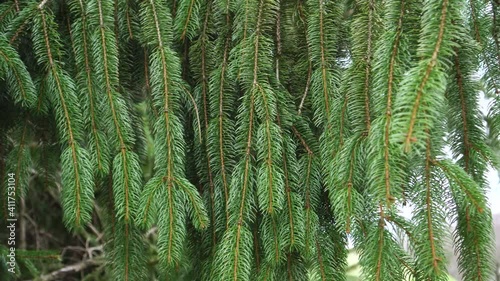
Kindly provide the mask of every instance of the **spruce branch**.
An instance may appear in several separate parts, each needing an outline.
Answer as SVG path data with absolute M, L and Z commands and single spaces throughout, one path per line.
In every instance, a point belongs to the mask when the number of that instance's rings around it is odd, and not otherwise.
M 219 25 L 223 27 L 221 35 L 217 40 L 216 47 L 217 45 L 220 61 L 210 75 L 208 93 L 210 108 L 210 121 L 207 133 L 207 155 L 214 155 L 210 157 L 214 178 L 214 194 L 220 194 L 224 198 L 223 211 L 225 218 L 225 228 L 228 229 L 229 217 L 229 210 L 228 203 L 230 190 L 231 174 L 234 164 L 231 160 L 231 154 L 234 137 L 234 123 L 231 117 L 231 112 L 234 105 L 235 93 L 234 82 L 230 74 L 230 59 L 232 28 L 232 18 L 229 9 L 230 1 L 223 3 L 216 1 L 222 5 L 214 5 L 214 13 L 219 13 L 223 15 L 220 19 Z
M 108 172 L 110 168 L 110 161 L 109 148 L 102 129 L 103 124 L 97 120 L 97 113 L 99 106 L 96 93 L 95 85 L 95 79 L 92 73 L 92 68 L 90 49 L 91 51 L 89 28 L 85 3 L 81 0 L 69 2 L 70 8 L 77 18 L 71 26 L 73 31 L 71 34 L 76 66 L 78 70 L 77 79 L 77 85 L 80 92 L 80 98 L 84 103 L 84 112 L 85 120 L 90 120 L 85 125 L 89 127 L 92 134 L 90 140 L 91 146 L 90 150 L 93 166 L 97 168 L 97 172 L 102 176 Z
M 176 36 L 183 42 L 186 38 L 193 39 L 197 35 L 199 31 L 200 15 L 200 6 L 203 1 L 197 0 L 181 0 L 178 4 L 174 22 L 174 27 L 176 32 Z
M 437 106 L 444 99 L 445 71 L 449 66 L 448 59 L 453 52 L 451 39 L 459 37 L 459 30 L 451 23 L 456 15 L 457 6 L 447 0 L 441 2 L 429 3 L 424 6 L 424 13 L 422 25 L 422 31 L 419 41 L 421 53 L 417 55 L 425 56 L 417 65 L 409 70 L 401 83 L 401 90 L 406 94 L 397 99 L 395 103 L 395 108 L 401 108 L 401 111 L 395 113 L 393 125 L 404 133 L 393 134 L 396 142 L 401 143 L 405 152 L 409 152 L 412 146 L 417 146 L 419 151 L 423 151 L 424 141 L 427 137 L 423 129 L 425 127 L 433 128 L 435 121 Z
M 187 211 L 195 227 L 199 229 L 207 228 L 209 222 L 206 210 L 196 189 L 185 177 L 184 168 L 184 147 L 182 127 L 177 112 L 179 108 L 179 94 L 183 91 L 191 97 L 194 107 L 197 103 L 182 85 L 180 78 L 181 67 L 178 57 L 170 48 L 171 36 L 169 10 L 165 4 L 160 1 L 151 0 L 141 6 L 141 19 L 143 31 L 143 42 L 147 42 L 145 46 L 151 48 L 150 59 L 151 90 L 155 107 L 162 109 L 163 113 L 158 115 L 154 128 L 156 147 L 158 155 L 155 161 L 156 176 L 147 183 L 148 187 L 141 200 L 147 204 L 144 222 L 153 218 L 146 213 L 152 212 L 157 213 L 159 229 L 158 246 L 162 251 L 160 255 L 160 262 L 164 271 L 169 273 L 184 256 L 183 245 L 187 235 L 184 223 L 185 212 Z M 199 136 L 201 140 L 202 134 L 200 120 L 198 118 Z
M 61 162 L 64 163 L 62 177 L 64 187 L 62 196 L 65 223 L 70 228 L 79 228 L 85 225 L 90 219 L 90 213 L 92 209 L 93 191 L 89 160 L 87 151 L 80 146 L 82 133 L 80 113 L 78 109 L 78 102 L 75 95 L 73 81 L 60 67 L 59 63 L 54 56 L 59 50 L 59 37 L 55 30 L 53 15 L 40 9 L 33 26 L 33 42 L 38 51 L 37 55 L 39 63 L 45 65 L 47 70 L 47 82 L 53 95 L 51 102 L 56 106 L 56 115 L 61 142 L 65 144 L 65 148 L 61 156 Z
M 12 129 L 9 133 L 12 137 L 12 142 L 13 148 L 6 156 L 5 165 L 9 170 L 14 172 L 15 176 L 14 177 L 16 184 L 14 187 L 14 192 L 16 201 L 26 196 L 30 183 L 30 170 L 33 164 L 32 154 L 30 146 L 33 136 L 33 129 L 28 116 L 25 116 L 21 124 Z M 7 188 L 4 192 L 4 196 L 8 196 L 8 191 Z M 7 204 L 3 207 L 7 208 Z
M 441 169 L 449 181 L 450 190 L 453 196 L 457 213 L 456 220 L 458 224 L 453 237 L 457 243 L 455 248 L 459 251 L 459 267 L 465 278 L 473 280 L 485 280 L 492 277 L 491 249 L 488 249 L 486 245 L 490 243 L 492 228 L 488 225 L 479 228 L 471 237 L 465 234 L 471 232 L 476 220 L 482 216 L 482 220 L 488 221 L 490 211 L 483 196 L 485 183 L 485 174 L 489 157 L 477 152 L 473 146 L 477 145 L 486 147 L 484 129 L 481 123 L 476 121 L 477 117 L 481 115 L 478 109 L 477 94 L 479 88 L 472 74 L 474 66 L 477 63 L 473 41 L 470 36 L 464 36 L 458 42 L 461 46 L 460 50 L 456 49 L 456 55 L 454 59 L 454 75 L 447 93 L 447 97 L 450 102 L 450 113 L 455 115 L 449 117 L 449 125 L 451 129 L 450 140 L 452 144 L 452 151 L 458 160 L 457 164 L 444 160 L 436 161 L 436 165 Z M 468 254 L 468 252 L 476 253 L 474 255 Z

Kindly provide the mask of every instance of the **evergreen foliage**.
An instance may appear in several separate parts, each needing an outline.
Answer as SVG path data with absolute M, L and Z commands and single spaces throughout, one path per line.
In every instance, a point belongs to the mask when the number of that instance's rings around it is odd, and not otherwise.
M 462 280 L 491 281 L 495 273 L 491 213 L 485 196 L 488 184 L 485 174 L 490 167 L 499 168 L 493 146 L 500 136 L 500 9 L 497 1 L 462 0 L 220 0 L 67 0 L 13 0 L 0 4 L 0 124 L 2 218 L 7 218 L 7 172 L 16 173 L 18 201 L 45 193 L 60 194 L 61 219 L 70 233 L 87 236 L 91 224 L 99 224 L 106 264 L 103 280 L 346 280 L 349 240 L 359 254 L 363 280 L 447 280 L 445 247 L 450 224 Z M 493 100 L 486 117 L 479 108 L 481 93 Z M 17 266 L 30 271 L 41 275 L 32 263 L 23 261 Z M 406 205 L 413 211 L 409 219 L 399 215 Z

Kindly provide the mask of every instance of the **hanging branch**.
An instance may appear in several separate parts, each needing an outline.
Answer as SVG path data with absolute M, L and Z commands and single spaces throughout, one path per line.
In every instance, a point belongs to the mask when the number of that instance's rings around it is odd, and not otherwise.
M 1 77 L 6 80 L 9 88 L 9 92 L 16 103 L 20 103 L 23 107 L 32 108 L 35 106 L 37 100 L 37 96 L 35 92 L 35 87 L 30 75 L 15 49 L 12 47 L 4 36 L 0 36 L 0 68 L 5 71 L 0 72 Z
M 285 193 L 286 201 L 285 207 L 279 216 L 282 222 L 281 228 L 284 228 L 283 232 L 287 232 L 289 233 L 283 241 L 284 247 L 288 251 L 287 256 L 287 261 L 290 262 L 290 254 L 294 249 L 300 252 L 304 249 L 305 231 L 304 204 L 299 193 L 301 190 L 301 183 L 299 177 L 300 165 L 296 155 L 297 147 L 291 136 L 292 135 L 289 130 L 290 124 L 286 124 L 287 120 L 282 120 L 283 116 L 288 116 L 289 112 L 285 111 L 287 105 L 283 105 L 278 116 L 278 125 L 282 128 L 283 150 L 282 162 L 284 174 Z
M 180 0 L 177 7 L 174 23 L 174 28 L 176 35 L 177 39 L 183 42 L 187 38 L 191 40 L 198 35 L 199 30 L 200 26 L 200 18 L 203 18 L 200 14 L 201 10 L 201 3 L 204 1 L 198 0 Z
M 401 144 L 405 152 L 409 152 L 412 147 L 416 147 L 416 151 L 423 151 L 427 137 L 423 128 L 427 127 L 431 131 L 439 115 L 439 109 L 444 100 L 444 92 L 446 84 L 445 72 L 449 67 L 448 60 L 453 52 L 453 39 L 459 37 L 459 29 L 450 23 L 456 16 L 460 5 L 448 0 L 427 2 L 424 6 L 421 21 L 422 29 L 419 41 L 418 56 L 422 58 L 419 62 L 406 73 L 401 83 L 400 89 L 401 93 L 395 101 L 394 108 L 401 109 L 394 113 L 393 122 L 393 137 L 395 142 Z
M 252 241 L 250 232 L 246 226 L 249 215 L 249 206 L 252 196 L 250 192 L 253 184 L 256 184 L 259 208 L 267 216 L 272 216 L 283 207 L 284 199 L 283 173 L 280 167 L 276 165 L 281 159 L 281 143 L 279 126 L 274 122 L 276 114 L 276 94 L 272 89 L 264 73 L 271 75 L 273 62 L 269 57 L 269 51 L 272 50 L 271 42 L 266 36 L 266 32 L 270 31 L 272 26 L 268 24 L 275 15 L 278 3 L 272 2 L 259 1 L 258 3 L 247 3 L 239 7 L 239 13 L 246 17 L 250 14 L 255 15 L 255 22 L 251 22 L 252 33 L 247 35 L 245 27 L 239 47 L 245 59 L 241 61 L 240 74 L 242 86 L 245 91 L 243 106 L 240 110 L 239 119 L 239 126 L 242 130 L 240 135 L 245 135 L 246 139 L 241 138 L 238 142 L 239 147 L 244 153 L 236 167 L 232 183 L 229 204 L 231 210 L 230 225 L 236 225 L 228 229 L 225 234 L 224 245 L 217 255 L 224 256 L 232 255 L 231 265 L 232 274 L 228 271 L 221 272 L 221 277 L 227 280 L 248 279 L 251 264 L 244 263 L 251 255 Z M 264 253 L 275 252 L 277 238 L 271 230 L 272 243 L 264 246 Z M 258 163 L 256 172 L 251 155 L 254 141 Z M 266 229 L 272 229 L 274 218 L 269 218 Z
M 5 166 L 9 169 L 7 170 L 13 172 L 15 181 L 14 190 L 16 205 L 19 199 L 20 200 L 26 196 L 30 180 L 30 169 L 32 169 L 33 161 L 31 153 L 30 144 L 33 138 L 33 134 L 29 118 L 28 116 L 23 118 L 22 123 L 14 128 L 9 134 L 12 138 L 14 147 L 6 156 Z M 4 192 L 3 196 L 8 197 L 8 188 Z
M 89 148 L 92 162 L 92 166 L 96 168 L 96 172 L 99 176 L 103 176 L 109 172 L 110 168 L 110 157 L 108 144 L 103 131 L 103 125 L 97 117 L 98 105 L 95 86 L 93 85 L 96 83 L 92 73 L 93 68 L 91 62 L 92 58 L 90 52 L 91 48 L 90 41 L 89 27 L 87 19 L 87 13 L 84 0 L 74 0 L 69 3 L 71 11 L 77 18 L 71 25 L 72 32 L 71 33 L 72 38 L 76 69 L 78 70 L 77 79 L 77 86 L 79 93 L 80 100 L 84 101 L 84 111 L 83 109 L 86 130 L 93 132 L 89 140 L 91 144 Z
M 209 208 L 211 230 L 212 236 L 210 240 L 212 244 L 207 246 L 208 250 L 216 244 L 218 239 L 217 229 L 223 224 L 220 221 L 220 204 L 217 204 L 215 185 L 215 171 L 218 169 L 213 166 L 218 165 L 211 159 L 215 156 L 209 152 L 209 125 L 211 113 L 210 102 L 209 97 L 210 79 L 209 75 L 215 67 L 214 54 L 213 48 L 215 47 L 213 40 L 210 40 L 209 35 L 212 30 L 212 25 L 211 18 L 214 11 L 214 5 L 213 1 L 207 1 L 207 3 L 201 3 L 204 17 L 200 17 L 201 27 L 199 38 L 192 43 L 189 50 L 190 60 L 190 67 L 197 85 L 194 89 L 194 94 L 202 110 L 201 118 L 202 128 L 199 133 L 200 142 L 194 144 L 198 170 L 200 179 L 203 184 L 203 192 L 206 197 L 206 203 Z
M 64 145 L 64 149 L 61 155 L 63 188 L 62 201 L 65 225 L 69 228 L 79 228 L 85 225 L 91 218 L 93 198 L 93 184 L 88 152 L 80 146 L 83 130 L 78 102 L 75 92 L 73 80 L 69 76 L 60 66 L 60 62 L 56 59 L 61 45 L 52 13 L 39 8 L 37 16 L 33 20 L 33 42 L 35 46 L 38 63 L 45 66 L 48 73 L 46 79 L 51 95 L 51 102 L 55 109 L 59 138 Z
M 422 244 L 416 248 L 417 262 L 417 274 L 418 278 L 442 279 L 447 278 L 446 271 L 446 262 L 443 247 L 443 233 L 445 229 L 444 223 L 443 202 L 439 199 L 442 195 L 436 194 L 440 191 L 436 189 L 436 184 L 439 179 L 434 172 L 433 161 L 433 155 L 437 148 L 433 147 L 429 137 L 426 142 L 426 147 L 423 181 L 421 188 L 422 195 L 419 203 L 423 208 L 419 210 L 414 217 L 417 219 L 415 233 L 424 233 L 420 238 L 430 242 L 424 245 Z M 433 140 L 438 139 L 433 136 Z
M 334 96 L 333 84 L 339 79 L 336 72 L 332 71 L 336 53 L 335 47 L 337 42 L 335 23 L 334 19 L 338 16 L 339 9 L 333 2 L 315 1 L 309 1 L 308 8 L 309 17 L 307 20 L 307 35 L 309 47 L 309 59 L 312 63 L 313 67 L 311 79 L 311 86 L 312 102 L 314 113 L 314 120 L 316 125 L 329 126 L 332 100 Z
M 352 63 L 348 70 L 350 79 L 344 82 L 349 95 L 348 108 L 349 108 L 348 115 L 353 128 L 353 132 L 360 133 L 368 135 L 371 125 L 373 112 L 371 108 L 373 101 L 371 96 L 373 85 L 372 71 L 373 65 L 372 61 L 375 42 L 378 38 L 379 28 L 379 9 L 380 4 L 371 0 L 364 0 L 356 3 L 356 8 L 360 10 L 353 18 L 350 28 L 351 30 L 352 51 L 351 49 Z
M 450 135 L 451 149 L 461 168 L 456 165 L 445 160 L 438 161 L 435 163 L 449 180 L 449 185 L 456 205 L 457 219 L 458 224 L 454 235 L 457 242 L 455 247 L 459 252 L 458 265 L 465 278 L 472 280 L 487 280 L 493 278 L 492 272 L 494 265 L 489 261 L 494 260 L 488 246 L 492 243 L 492 229 L 490 224 L 482 226 L 474 225 L 479 221 L 490 221 L 490 210 L 485 203 L 484 190 L 487 183 L 485 175 L 488 167 L 488 160 L 480 151 L 490 154 L 489 149 L 485 142 L 485 131 L 481 122 L 481 116 L 477 98 L 480 87 L 473 77 L 476 61 L 476 52 L 470 36 L 464 36 L 459 40 L 460 50 L 456 49 L 453 71 L 455 75 L 450 77 L 450 85 L 447 90 L 447 97 L 450 102 L 448 118 L 450 129 Z M 473 232 L 473 228 L 478 230 Z M 476 147 L 480 148 L 479 152 Z
M 160 263 L 164 272 L 170 272 L 183 257 L 183 245 L 186 238 L 186 228 L 184 223 L 185 211 L 189 215 L 194 226 L 199 230 L 208 227 L 208 219 L 205 208 L 196 188 L 185 178 L 184 169 L 184 143 L 182 133 L 182 125 L 177 114 L 179 107 L 179 96 L 183 90 L 179 88 L 180 82 L 181 68 L 179 59 L 169 46 L 172 42 L 170 25 L 171 21 L 169 9 L 161 1 L 151 0 L 141 6 L 142 40 L 146 42 L 146 47 L 151 48 L 150 57 L 151 90 L 155 106 L 163 112 L 158 117 L 155 123 L 155 146 L 157 153 L 155 161 L 155 176 L 148 182 L 146 190 L 141 199 L 142 204 L 145 208 L 144 223 L 150 226 L 153 222 L 154 216 L 147 216 L 148 213 L 158 214 L 158 246 L 160 250 Z
M 263 14 L 267 11 L 275 11 L 277 3 L 267 3 L 271 6 L 264 7 L 265 3 L 260 1 L 257 11 L 257 18 L 255 26 L 255 31 L 249 38 L 253 44 L 252 48 L 246 53 L 253 56 L 244 61 L 251 61 L 251 64 L 245 64 L 242 69 L 242 73 L 248 80 L 243 82 L 243 86 L 248 90 L 247 94 L 252 95 L 255 99 L 256 116 L 261 123 L 257 126 L 256 147 L 257 159 L 260 163 L 258 169 L 257 182 L 257 192 L 259 205 L 260 209 L 272 215 L 275 209 L 281 210 L 284 200 L 283 172 L 278 165 L 273 165 L 281 160 L 282 143 L 279 126 L 274 122 L 276 114 L 276 94 L 267 83 L 265 77 L 262 73 L 272 73 L 272 62 L 265 52 L 271 47 L 269 41 L 265 36 L 266 29 L 270 27 L 265 25 L 266 16 L 274 16 L 273 12 L 269 15 Z M 249 84 L 251 76 L 253 81 Z
M 112 259 L 115 264 L 114 274 L 124 280 L 134 280 L 142 278 L 144 271 L 141 267 L 144 260 L 142 256 L 143 244 L 139 242 L 135 225 L 140 188 L 142 181 L 138 155 L 131 149 L 135 141 L 131 125 L 132 121 L 128 111 L 126 102 L 119 92 L 118 57 L 118 50 L 114 28 L 113 6 L 109 1 L 93 0 L 88 5 L 88 18 L 89 28 L 92 32 L 90 37 L 93 68 L 96 74 L 96 87 L 98 92 L 102 93 L 104 97 L 101 106 L 102 118 L 111 140 L 109 144 L 113 156 L 112 165 L 112 186 L 116 219 Z
M 214 196 L 223 202 L 223 210 L 214 210 L 218 213 L 222 213 L 226 220 L 221 224 L 227 230 L 230 217 L 228 205 L 231 177 L 234 166 L 232 154 L 235 135 L 235 126 L 233 118 L 231 118 L 235 104 L 235 95 L 236 91 L 234 83 L 234 77 L 231 77 L 229 61 L 230 53 L 232 45 L 231 39 L 232 33 L 232 22 L 231 13 L 229 9 L 231 1 L 227 1 L 216 1 L 214 4 L 214 12 L 222 14 L 219 25 L 223 27 L 217 40 L 216 44 L 220 58 L 218 63 L 209 78 L 209 86 L 208 90 L 210 109 L 210 120 L 207 137 L 207 146 L 209 155 L 213 155 L 211 158 L 211 164 L 213 168 L 214 182 Z
M 366 172 L 363 167 L 367 161 L 363 151 L 371 125 L 371 110 L 372 68 L 373 46 L 375 41 L 378 37 L 378 4 L 372 1 L 361 1 L 356 5 L 359 11 L 353 19 L 351 24 L 352 64 L 346 72 L 346 80 L 343 84 L 346 90 L 345 97 L 345 106 L 337 102 L 336 111 L 342 114 L 346 110 L 352 133 L 345 142 L 342 138 L 342 146 L 330 148 L 329 154 L 322 155 L 334 169 L 328 179 L 329 196 L 332 207 L 339 219 L 338 226 L 344 229 L 349 234 L 352 229 L 358 229 L 353 223 L 357 221 L 357 217 L 361 212 L 362 205 L 370 203 L 360 201 L 363 187 L 366 183 L 364 179 Z M 343 120 L 340 127 L 344 126 Z M 367 30 L 366 34 L 361 30 Z
M 380 204 L 377 213 L 372 222 L 368 224 L 369 230 L 366 238 L 369 242 L 368 247 L 362 246 L 362 250 L 360 256 L 360 265 L 368 267 L 363 272 L 362 276 L 366 280 L 374 280 L 378 281 L 387 280 L 393 280 L 395 281 L 404 279 L 403 270 L 397 258 L 400 256 L 404 255 L 404 251 L 398 243 L 397 238 L 386 227 L 388 214 L 384 211 L 384 205 Z
M 417 1 L 403 1 L 388 2 L 388 11 L 385 23 L 386 31 L 382 36 L 374 57 L 374 74 L 373 78 L 374 96 L 374 104 L 373 108 L 376 115 L 368 141 L 372 149 L 368 158 L 370 163 L 368 170 L 371 184 L 378 192 L 378 200 L 383 200 L 388 208 L 398 199 L 402 197 L 401 185 L 404 177 L 404 157 L 398 153 L 396 148 L 390 139 L 392 122 L 393 102 L 398 89 L 398 84 L 401 80 L 403 72 L 408 69 L 411 62 L 404 53 L 408 47 L 409 35 L 403 34 L 403 28 L 413 31 L 415 23 L 405 18 L 410 18 L 405 12 L 408 6 Z
M 317 141 L 307 124 L 298 121 L 293 128 L 295 133 L 304 147 L 307 153 L 302 156 L 299 160 L 300 164 L 300 168 L 299 175 L 301 175 L 300 182 L 304 187 L 302 196 L 304 199 L 304 217 L 304 256 L 316 262 L 315 253 L 314 254 L 318 228 L 319 227 L 318 208 L 320 204 L 322 185 L 320 158 L 314 152 L 319 150 Z
M 114 157 L 113 164 L 113 188 L 115 195 L 117 216 L 127 223 L 133 221 L 135 216 L 132 212 L 135 208 L 135 201 L 138 195 L 138 189 L 141 181 L 138 170 L 139 166 L 135 152 L 129 151 L 134 142 L 134 136 L 132 132 L 130 117 L 128 115 L 125 102 L 117 91 L 118 85 L 118 53 L 116 44 L 116 40 L 111 28 L 113 23 L 111 10 L 112 6 L 100 0 L 96 0 L 89 6 L 97 10 L 89 10 L 91 28 L 95 28 L 92 37 L 92 47 L 93 61 L 95 62 L 94 69 L 98 76 L 97 86 L 99 91 L 103 91 L 105 95 L 105 107 L 104 120 L 105 124 L 109 124 L 110 133 L 113 138 L 112 147 L 112 153 L 120 152 Z
M 497 116 L 500 111 L 500 80 L 498 80 L 498 73 L 500 73 L 500 49 L 499 26 L 500 25 L 499 10 L 500 5 L 495 1 L 491 0 L 491 15 L 486 15 L 492 18 L 490 28 L 492 40 L 484 49 L 483 54 L 489 70 L 485 74 L 486 81 L 489 88 L 490 96 L 493 96 L 493 104 L 489 109 L 487 118 L 491 120 L 489 123 L 489 133 L 493 139 L 497 139 L 500 135 L 500 118 Z

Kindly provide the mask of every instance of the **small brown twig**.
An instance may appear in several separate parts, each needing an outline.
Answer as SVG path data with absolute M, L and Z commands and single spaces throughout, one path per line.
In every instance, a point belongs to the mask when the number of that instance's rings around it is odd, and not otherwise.
M 77 273 L 82 271 L 90 267 L 102 265 L 104 263 L 104 259 L 100 257 L 93 259 L 89 259 L 70 265 L 64 267 L 47 274 L 40 276 L 37 280 L 45 281 L 58 280 L 64 280 L 64 276 L 68 274 Z
M 38 5 L 38 9 L 43 9 L 44 5 L 48 2 L 48 0 L 44 0 Z

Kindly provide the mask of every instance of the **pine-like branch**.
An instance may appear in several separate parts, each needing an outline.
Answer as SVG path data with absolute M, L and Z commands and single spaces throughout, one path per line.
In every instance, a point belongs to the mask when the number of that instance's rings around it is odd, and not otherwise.
M 191 40 L 198 35 L 200 25 L 201 11 L 201 0 L 180 0 L 177 7 L 174 23 L 174 27 L 176 34 L 176 38 L 183 41 L 187 38 Z
M 142 197 L 142 202 L 146 204 L 144 220 L 149 220 L 148 212 L 158 213 L 158 223 L 159 229 L 158 246 L 161 251 L 160 258 L 161 267 L 167 273 L 178 264 L 185 254 L 183 247 L 186 237 L 186 229 L 184 223 L 185 212 L 187 211 L 191 217 L 194 226 L 199 229 L 207 228 L 208 224 L 208 219 L 205 208 L 197 191 L 191 183 L 185 178 L 184 169 L 184 144 L 182 127 L 178 114 L 181 89 L 180 88 L 180 75 L 181 69 L 179 59 L 170 48 L 172 33 L 170 29 L 171 20 L 168 9 L 162 1 L 151 0 L 141 6 L 142 39 L 151 50 L 150 59 L 151 89 L 155 106 L 163 112 L 157 116 L 154 129 L 157 154 L 155 161 L 155 170 L 157 175 L 148 182 L 148 188 Z
M 13 47 L 12 47 L 4 36 L 0 36 L 0 75 L 7 81 L 9 88 L 9 92 L 16 103 L 21 103 L 21 105 L 30 108 L 34 107 L 37 101 L 37 97 L 32 79 L 19 55 Z
M 451 131 L 450 137 L 451 147 L 454 157 L 458 159 L 457 165 L 444 160 L 435 162 L 448 179 L 450 188 L 455 202 L 456 219 L 458 223 L 455 233 L 456 247 L 459 252 L 459 267 L 465 278 L 472 280 L 485 280 L 493 278 L 492 271 L 494 267 L 490 261 L 495 258 L 491 257 L 492 249 L 487 246 L 491 243 L 491 225 L 487 224 L 478 228 L 473 234 L 471 230 L 476 221 L 489 221 L 490 211 L 484 199 L 485 174 L 488 166 L 488 159 L 478 152 L 475 147 L 483 147 L 488 150 L 485 141 L 486 137 L 484 131 L 478 106 L 477 95 L 479 88 L 473 76 L 473 71 L 477 61 L 472 42 L 472 38 L 464 36 L 459 42 L 461 46 L 460 50 L 456 50 L 457 54 L 454 58 L 454 74 L 451 78 L 450 85 L 447 91 L 447 96 L 450 106 L 450 112 L 448 120 Z
M 415 249 L 416 259 L 416 279 L 446 280 L 448 278 L 446 272 L 446 262 L 444 254 L 443 245 L 445 230 L 444 220 L 445 214 L 443 209 L 445 205 L 443 201 L 442 190 L 439 189 L 440 175 L 436 170 L 433 164 L 433 156 L 439 149 L 438 141 L 440 137 L 435 134 L 432 138 L 428 138 L 426 142 L 425 159 L 422 168 L 423 175 L 420 184 L 418 184 L 418 209 L 414 212 L 413 217 L 415 221 L 415 228 L 413 233 L 423 233 L 418 238 L 418 244 Z
M 214 4 L 214 13 L 219 13 L 223 15 L 220 20 L 222 22 L 218 24 L 222 30 L 216 44 L 220 61 L 210 75 L 208 92 L 210 107 L 210 121 L 207 133 L 207 147 L 213 169 L 214 181 L 214 197 L 223 199 L 223 212 L 226 220 L 222 224 L 227 229 L 229 221 L 229 211 L 228 207 L 229 191 L 231 180 L 231 175 L 234 165 L 232 158 L 234 139 L 234 121 L 231 117 L 234 110 L 235 102 L 235 96 L 234 77 L 231 77 L 230 70 L 230 51 L 232 46 L 231 41 L 232 32 L 231 31 L 231 16 L 229 8 L 230 2 L 216 1 Z
M 421 21 L 422 29 L 419 41 L 419 51 L 417 55 L 422 58 L 417 65 L 411 68 L 405 75 L 400 88 L 402 94 L 398 96 L 394 106 L 398 109 L 393 118 L 393 137 L 395 142 L 402 144 L 404 151 L 409 152 L 412 147 L 416 147 L 417 151 L 424 152 L 426 135 L 424 128 L 432 129 L 437 121 L 436 117 L 439 116 L 439 107 L 443 103 L 446 80 L 445 71 L 450 67 L 449 60 L 453 53 L 453 40 L 459 36 L 459 29 L 450 23 L 456 18 L 460 5 L 448 0 L 443 1 L 436 1 L 426 2 L 423 9 L 423 15 Z
M 396 199 L 402 197 L 401 187 L 405 172 L 403 168 L 404 156 L 399 154 L 390 139 L 393 107 L 393 103 L 403 74 L 410 64 L 406 50 L 408 42 L 408 35 L 403 33 L 403 28 L 408 28 L 410 34 L 415 23 L 405 18 L 410 18 L 406 11 L 408 6 L 412 5 L 412 1 L 401 0 L 388 3 L 385 25 L 386 31 L 381 37 L 380 44 L 375 52 L 373 77 L 374 97 L 374 107 L 375 117 L 368 142 L 370 148 L 368 162 L 368 172 L 370 183 L 378 193 L 379 200 L 385 201 L 385 206 L 390 207 Z
M 90 220 L 93 200 L 93 182 L 88 153 L 84 148 L 80 147 L 83 131 L 79 109 L 73 81 L 61 68 L 60 63 L 57 59 L 60 46 L 59 35 L 57 34 L 53 16 L 50 12 L 40 9 L 38 14 L 33 20 L 33 40 L 39 64 L 44 65 L 48 73 L 46 79 L 51 95 L 51 102 L 55 108 L 60 141 L 64 144 L 64 149 L 61 155 L 62 169 L 62 180 L 64 187 L 62 197 L 62 201 L 64 213 L 64 221 L 69 228 L 79 228 L 83 226 Z
M 85 4 L 83 0 L 76 0 L 69 3 L 71 9 L 77 19 L 72 22 L 72 38 L 75 61 L 75 65 L 77 70 L 77 86 L 79 93 L 79 97 L 84 105 L 84 120 L 89 120 L 85 122 L 86 129 L 92 133 L 89 139 L 91 160 L 98 174 L 102 176 L 108 173 L 110 169 L 110 161 L 109 148 L 103 130 L 96 113 L 97 113 L 99 106 L 96 93 L 95 85 L 95 79 L 92 74 L 91 51 L 89 28 Z

